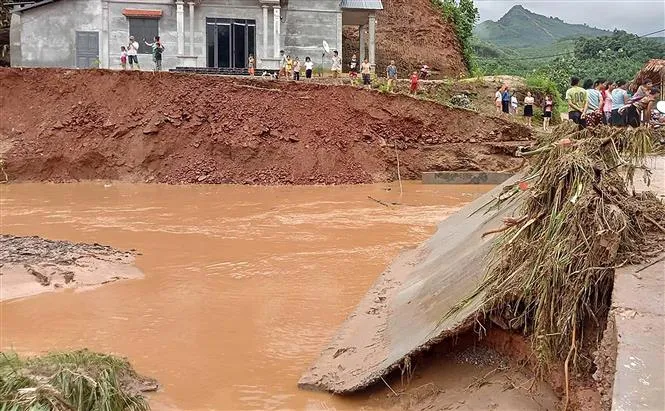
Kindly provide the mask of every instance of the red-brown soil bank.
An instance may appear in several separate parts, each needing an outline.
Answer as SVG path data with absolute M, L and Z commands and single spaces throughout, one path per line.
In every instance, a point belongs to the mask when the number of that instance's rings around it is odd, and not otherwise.
M 509 122 L 400 95 L 389 95 L 340 86 L 170 74 L 42 69 L 1 69 L 0 74 L 2 121 L 0 126 L 6 171 L 12 181 L 39 180 L 62 181 L 85 179 L 110 179 L 175 183 L 313 184 L 365 183 L 390 180 L 396 176 L 395 143 L 398 149 L 403 178 L 418 179 L 423 170 L 497 170 L 509 168 L 518 162 L 496 142 L 529 139 L 529 129 Z

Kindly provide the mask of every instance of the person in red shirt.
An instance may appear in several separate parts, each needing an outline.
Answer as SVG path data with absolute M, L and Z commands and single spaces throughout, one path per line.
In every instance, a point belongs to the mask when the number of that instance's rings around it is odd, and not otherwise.
M 419 82 L 419 78 L 418 73 L 414 71 L 411 76 L 410 78 L 411 82 L 410 90 L 412 94 L 416 94 L 418 89 Z

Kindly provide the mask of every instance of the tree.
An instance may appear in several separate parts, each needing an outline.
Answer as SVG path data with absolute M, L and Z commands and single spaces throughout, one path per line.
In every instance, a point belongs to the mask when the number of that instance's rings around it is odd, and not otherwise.
M 454 26 L 456 35 L 462 49 L 463 60 L 467 68 L 470 72 L 476 68 L 473 47 L 473 30 L 475 25 L 479 19 L 479 13 L 477 8 L 472 0 L 459 0 L 459 4 L 454 0 L 432 0 L 433 4 L 440 9 L 445 19 Z

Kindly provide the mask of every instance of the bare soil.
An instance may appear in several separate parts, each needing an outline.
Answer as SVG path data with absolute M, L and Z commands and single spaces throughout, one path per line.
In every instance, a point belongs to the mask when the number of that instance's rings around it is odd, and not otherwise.
M 436 346 L 429 352 L 421 354 L 413 363 L 410 370 L 396 371 L 368 392 L 373 405 L 380 409 L 416 411 L 437 410 L 555 410 L 559 403 L 559 398 L 549 385 L 542 381 L 538 381 L 529 369 L 513 362 L 507 357 L 484 345 L 473 332 L 468 332 L 455 339 L 450 339 Z
M 0 238 L 0 277 L 2 284 L 0 291 L 0 301 L 30 296 L 59 289 L 89 287 L 112 282 L 123 279 L 142 278 L 142 274 L 133 264 L 135 255 L 133 251 L 125 252 L 98 244 L 79 244 L 66 241 L 54 241 L 36 237 L 21 237 L 2 234 Z
M 519 160 L 490 144 L 525 141 L 530 138 L 529 129 L 511 122 L 400 95 L 390 95 L 348 87 L 163 73 L 113 72 L 101 70 L 1 69 L 0 76 L 3 119 L 0 125 L 0 136 L 5 148 L 5 169 L 11 181 L 64 181 L 94 179 L 179 183 L 310 184 L 369 183 L 395 179 L 397 174 L 395 145 L 399 154 L 402 178 L 419 179 L 422 171 L 443 170 L 501 171 L 516 166 Z
M 385 67 L 394 59 L 402 77 L 408 77 L 408 73 L 415 70 L 422 64 L 426 64 L 434 70 L 437 77 L 456 77 L 466 74 L 467 71 L 462 59 L 461 48 L 452 25 L 442 19 L 441 12 L 433 6 L 431 0 L 383 0 L 384 10 L 377 13 L 376 46 L 376 61 L 378 73 L 385 73 Z M 348 63 L 353 53 L 359 54 L 359 36 L 358 29 L 354 27 L 344 27 L 344 56 Z

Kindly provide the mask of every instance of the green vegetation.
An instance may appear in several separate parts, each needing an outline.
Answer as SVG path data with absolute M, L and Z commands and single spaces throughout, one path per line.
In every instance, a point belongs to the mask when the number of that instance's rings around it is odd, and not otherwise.
M 569 85 L 570 77 L 575 76 L 586 79 L 632 80 L 645 62 L 653 58 L 662 58 L 665 54 L 665 41 L 661 38 L 642 38 L 624 31 L 604 31 L 584 25 L 568 24 L 559 19 L 536 14 L 520 6 L 515 6 L 497 22 L 487 21 L 480 24 L 474 30 L 473 48 L 476 55 L 477 72 L 487 75 L 514 75 L 527 78 L 534 77 L 544 79 L 549 79 L 555 83 L 560 93 L 564 93 Z
M 39 357 L 22 359 L 14 353 L 0 352 L 0 411 L 21 411 L 25 410 L 38 411 L 56 410 L 97 411 L 140 411 L 149 410 L 149 405 L 140 392 L 145 380 L 138 376 L 127 361 L 110 355 L 98 354 L 84 350 L 67 353 L 54 353 Z
M 652 58 L 661 58 L 665 53 L 665 42 L 651 38 L 643 38 L 621 31 L 616 31 L 610 36 L 591 38 L 581 38 L 550 44 L 550 50 L 555 51 L 557 47 L 563 50 L 553 54 L 564 54 L 540 59 L 531 58 L 530 53 L 536 53 L 531 49 L 522 50 L 526 54 L 517 58 L 513 51 L 498 51 L 500 57 L 488 57 L 487 49 L 492 46 L 485 44 L 475 49 L 480 53 L 477 59 L 479 71 L 488 74 L 506 74 L 527 77 L 535 75 L 548 78 L 555 82 L 561 94 L 568 86 L 571 75 L 585 79 L 631 80 L 646 62 Z M 544 51 L 540 56 L 547 55 Z
M 451 23 L 455 28 L 456 35 L 460 43 L 462 50 L 463 59 L 467 69 L 470 73 L 475 71 L 475 67 L 473 43 L 473 30 L 475 25 L 479 18 L 479 12 L 472 0 L 459 0 L 459 3 L 454 0 L 432 0 L 432 2 L 442 13 L 445 19 Z
M 558 18 L 545 16 L 534 13 L 517 4 L 512 8 L 498 21 L 485 21 L 476 26 L 473 33 L 479 40 L 490 42 L 502 48 L 521 48 L 548 45 L 562 39 L 577 37 L 595 37 L 613 34 L 609 31 L 606 31 L 580 24 L 569 24 Z

